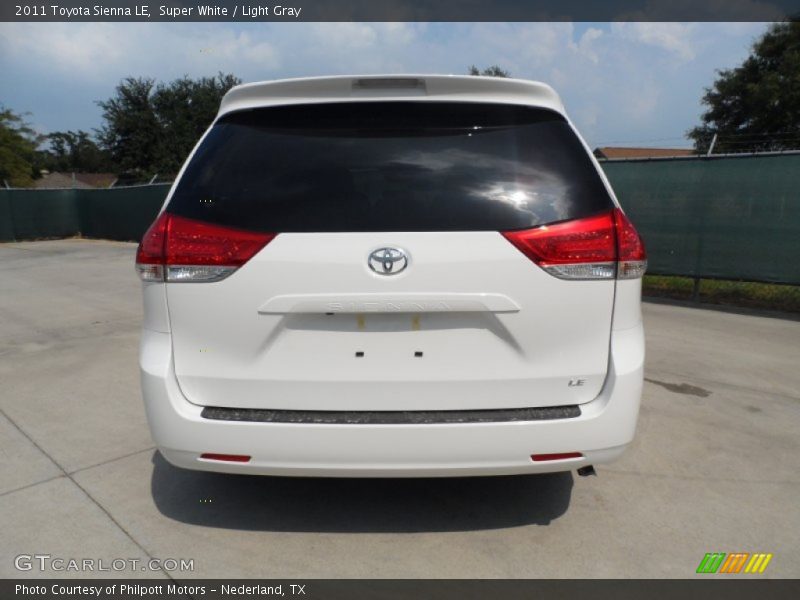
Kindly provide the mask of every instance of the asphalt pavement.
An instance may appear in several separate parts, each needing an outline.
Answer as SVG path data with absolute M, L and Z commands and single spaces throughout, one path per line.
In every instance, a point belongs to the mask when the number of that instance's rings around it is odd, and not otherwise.
M 193 561 L 193 572 L 171 572 L 172 577 L 392 578 L 691 577 L 706 552 L 766 552 L 774 555 L 763 577 L 800 577 L 800 476 L 793 460 L 800 457 L 800 322 L 659 304 L 644 304 L 647 345 L 646 380 L 636 442 L 619 462 L 598 468 L 595 478 L 573 474 L 490 478 L 386 480 L 302 479 L 234 476 L 184 471 L 168 465 L 155 450 L 147 428 L 138 383 L 137 348 L 141 315 L 139 283 L 133 270 L 134 244 L 84 240 L 61 240 L 0 245 L 0 577 L 71 576 L 163 577 L 166 573 L 129 569 L 89 573 L 14 568 L 18 555 L 101 560 L 107 567 L 113 559 Z

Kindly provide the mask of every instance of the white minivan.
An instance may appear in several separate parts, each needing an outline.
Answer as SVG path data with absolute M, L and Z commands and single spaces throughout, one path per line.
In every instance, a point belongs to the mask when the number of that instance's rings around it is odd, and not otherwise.
M 144 318 L 140 355 L 142 393 L 152 434 L 161 453 L 172 464 L 190 469 L 273 475 L 350 476 L 453 476 L 540 473 L 576 469 L 615 460 L 634 437 L 643 379 L 644 341 L 640 305 L 641 279 L 646 267 L 644 244 L 618 204 L 604 174 L 566 116 L 560 99 L 549 86 L 532 81 L 468 76 L 403 75 L 307 78 L 241 85 L 224 95 L 218 116 L 192 152 L 137 252 L 136 267 L 143 282 Z

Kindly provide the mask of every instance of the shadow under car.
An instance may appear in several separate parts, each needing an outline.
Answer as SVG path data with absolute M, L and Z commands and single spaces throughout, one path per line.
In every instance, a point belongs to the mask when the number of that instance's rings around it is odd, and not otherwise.
M 366 533 L 371 532 L 446 532 L 506 528 L 532 524 L 545 525 L 567 512 L 574 480 L 571 472 L 535 475 L 450 478 L 319 478 L 237 475 L 187 470 L 172 466 L 159 453 L 154 452 L 151 485 L 152 496 L 159 511 L 167 517 L 181 522 L 212 527 L 257 531 Z

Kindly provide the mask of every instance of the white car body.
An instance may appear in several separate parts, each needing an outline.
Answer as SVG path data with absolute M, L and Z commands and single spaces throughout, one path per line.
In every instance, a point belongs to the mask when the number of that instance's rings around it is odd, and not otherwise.
M 143 283 L 144 313 L 140 358 L 142 392 L 153 437 L 162 455 L 172 464 L 189 469 L 269 475 L 375 477 L 460 476 L 536 473 L 569 470 L 615 460 L 633 440 L 643 382 L 644 340 L 640 307 L 641 277 L 563 280 L 537 265 L 497 231 L 281 231 L 231 275 L 207 282 L 147 280 Z M 224 98 L 216 121 L 236 112 L 279 106 L 359 102 L 446 102 L 496 104 L 542 108 L 566 117 L 558 96 L 545 84 L 511 79 L 423 75 L 313 78 L 243 85 L 232 89 Z M 385 247 L 406 252 L 406 270 L 388 277 L 370 266 L 369 254 Z M 619 205 L 600 167 L 582 141 L 584 151 L 615 206 Z M 185 164 L 164 205 L 166 210 L 187 168 Z

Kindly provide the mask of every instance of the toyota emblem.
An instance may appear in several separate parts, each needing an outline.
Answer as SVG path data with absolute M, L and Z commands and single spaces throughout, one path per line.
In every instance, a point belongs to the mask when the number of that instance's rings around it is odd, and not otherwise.
M 394 247 L 383 247 L 375 250 L 370 253 L 368 259 L 368 264 L 371 270 L 376 273 L 382 275 L 395 275 L 405 270 L 408 264 L 408 256 L 404 250 Z

